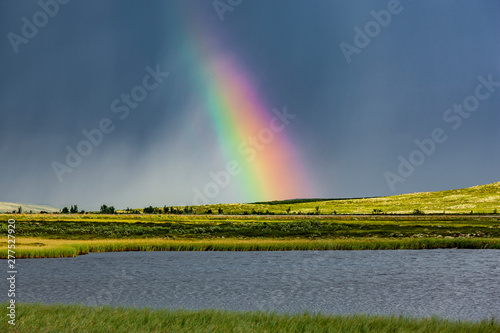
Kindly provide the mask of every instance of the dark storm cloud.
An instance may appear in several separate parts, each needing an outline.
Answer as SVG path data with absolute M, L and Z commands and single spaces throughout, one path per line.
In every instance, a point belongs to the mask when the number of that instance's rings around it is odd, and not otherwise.
M 191 63 L 181 56 L 186 43 L 185 27 L 191 24 L 182 8 L 195 8 L 220 30 L 226 48 L 238 56 L 250 69 L 260 95 L 272 106 L 285 105 L 299 117 L 288 131 L 300 150 L 319 197 L 380 195 L 393 194 L 384 177 L 386 171 L 397 172 L 400 155 L 406 158 L 416 148 L 414 140 L 428 138 L 436 127 L 444 128 L 449 138 L 404 182 L 397 184 L 395 193 L 462 187 L 498 181 L 500 90 L 491 94 L 457 131 L 442 119 L 445 111 L 474 93 L 479 77 L 491 75 L 500 82 L 498 19 L 500 7 L 496 1 L 399 1 L 401 9 L 377 35 L 348 62 L 339 45 L 344 42 L 355 46 L 355 27 L 362 29 L 374 18 L 370 11 L 387 10 L 391 1 L 243 1 L 221 21 L 211 2 L 186 1 L 182 6 L 177 1 L 71 1 L 59 7 L 59 11 L 25 44 L 19 44 L 17 54 L 7 36 L 11 32 L 22 36 L 23 16 L 31 20 L 41 6 L 35 1 L 0 1 L 1 63 L 0 100 L 2 120 L 0 124 L 0 201 L 47 203 L 56 205 L 77 203 L 95 209 L 104 201 L 120 207 L 153 204 L 191 204 L 193 187 L 204 185 L 208 172 L 220 166 L 220 156 L 214 146 L 216 141 L 207 115 L 193 110 L 195 94 L 189 74 Z M 96 129 L 103 118 L 110 118 L 116 127 L 63 182 L 59 182 L 51 166 L 52 161 L 65 161 L 67 145 L 74 148 L 83 138 L 82 131 Z M 171 73 L 123 122 L 109 108 L 113 101 L 142 82 L 147 66 Z M 229 189 L 214 201 L 231 201 L 232 193 Z

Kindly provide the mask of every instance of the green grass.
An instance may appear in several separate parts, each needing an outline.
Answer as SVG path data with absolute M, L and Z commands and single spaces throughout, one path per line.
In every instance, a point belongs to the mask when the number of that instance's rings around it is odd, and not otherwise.
M 280 217 L 276 216 L 235 217 L 187 216 L 163 216 L 153 220 L 144 216 L 138 220 L 116 219 L 115 215 L 101 216 L 99 221 L 88 219 L 66 221 L 64 215 L 61 221 L 25 221 L 21 220 L 16 222 L 16 234 L 25 237 L 37 237 L 55 239 L 73 239 L 77 240 L 92 239 L 141 238 L 198 239 L 236 238 L 246 239 L 259 238 L 270 238 L 274 239 L 289 238 L 316 239 L 377 237 L 381 238 L 402 237 L 428 238 L 453 237 L 478 238 L 500 238 L 500 222 L 496 216 L 481 216 L 474 218 L 467 216 L 425 216 L 411 217 L 389 216 L 351 217 L 313 216 L 309 217 L 295 216 Z M 7 223 L 5 219 L 0 225 L 0 233 L 7 233 Z
M 22 304 L 17 306 L 17 317 L 15 329 L 11 328 L 4 317 L 0 324 L 0 331 L 5 332 L 148 332 L 445 332 L 499 332 L 500 325 L 492 319 L 479 322 L 454 321 L 437 318 L 415 318 L 399 316 L 337 315 L 311 314 L 305 313 L 292 315 L 263 312 L 237 312 L 210 310 L 189 311 L 185 310 L 161 310 L 103 307 L 89 307 L 77 305 L 56 305 Z M 2 306 L 5 310 L 6 302 Z
M 199 206 L 194 209 L 198 212 L 203 212 L 209 209 L 216 213 L 220 207 L 225 214 L 262 213 L 286 214 L 288 207 L 291 214 L 315 214 L 317 206 L 320 214 L 371 214 L 375 209 L 388 214 L 410 214 L 417 209 L 425 213 L 438 214 L 446 213 L 450 214 L 467 214 L 471 212 L 485 214 L 491 214 L 496 210 L 500 213 L 500 182 L 491 184 L 477 186 L 468 188 L 435 192 L 424 192 L 385 197 L 356 199 L 315 199 L 275 201 L 266 203 L 242 204 L 230 204 Z
M 115 307 L 92 307 L 77 305 L 60 305 L 18 304 L 16 308 L 16 324 L 14 328 L 8 323 L 5 314 L 0 322 L 0 332 L 84 332 L 102 333 L 115 332 L 229 332 L 368 332 L 457 332 L 491 333 L 500 331 L 500 325 L 492 319 L 476 322 L 447 320 L 434 317 L 430 318 L 416 318 L 400 316 L 337 315 L 312 314 L 308 313 L 294 314 L 281 314 L 266 312 L 233 312 L 207 309 L 195 311 L 162 309 L 158 310 Z M 8 303 L 1 303 L 2 310 Z
M 413 238 L 379 239 L 375 238 L 357 239 L 338 239 L 316 240 L 294 239 L 248 239 L 180 240 L 150 239 L 118 239 L 96 240 L 82 240 L 76 241 L 72 240 L 29 238 L 17 238 L 16 242 L 15 257 L 20 258 L 71 257 L 92 252 L 148 251 L 277 251 L 300 250 L 383 250 L 418 249 L 456 248 L 479 249 L 500 249 L 500 238 L 491 239 L 471 238 L 431 238 L 423 239 Z M 7 254 L 6 243 L 0 251 L 0 258 L 6 258 Z

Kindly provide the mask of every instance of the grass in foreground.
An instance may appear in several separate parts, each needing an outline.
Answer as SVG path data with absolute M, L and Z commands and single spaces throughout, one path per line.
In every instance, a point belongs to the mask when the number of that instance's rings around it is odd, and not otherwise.
M 433 317 L 420 319 L 400 316 L 336 315 L 309 314 L 305 313 L 292 315 L 263 312 L 237 312 L 210 310 L 189 311 L 185 310 L 159 310 L 105 307 L 90 307 L 78 305 L 59 305 L 19 304 L 16 308 L 16 324 L 14 328 L 8 323 L 4 315 L 0 324 L 0 331 L 7 332 L 128 332 L 445 332 L 464 332 L 500 332 L 500 325 L 492 319 L 479 322 L 464 322 L 447 320 Z M 8 303 L 1 303 L 4 310 Z
M 318 240 L 296 239 L 218 239 L 196 240 L 146 239 L 116 239 L 94 240 L 79 240 L 79 241 L 59 239 L 27 238 L 21 237 L 16 239 L 16 258 L 74 257 L 92 252 L 148 251 L 276 251 L 299 250 L 381 250 L 456 248 L 479 249 L 500 249 L 500 239 L 468 238 L 410 238 L 388 239 L 374 238 L 352 239 L 330 239 Z M 0 250 L 0 258 L 7 258 L 7 251 L 6 246 Z

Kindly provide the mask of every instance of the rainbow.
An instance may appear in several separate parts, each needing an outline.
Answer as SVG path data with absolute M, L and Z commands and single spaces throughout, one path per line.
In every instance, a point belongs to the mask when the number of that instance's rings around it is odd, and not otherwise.
M 182 10 L 191 17 L 186 21 L 193 23 L 188 27 L 187 44 L 181 55 L 184 59 L 189 59 L 192 66 L 191 73 L 200 96 L 203 109 L 208 113 L 217 136 L 218 142 L 226 161 L 236 161 L 243 171 L 231 179 L 231 186 L 236 186 L 240 197 L 236 199 L 246 202 L 278 200 L 310 197 L 313 193 L 312 188 L 295 145 L 286 135 L 288 124 L 276 114 L 283 111 L 281 107 L 275 109 L 267 105 L 258 94 L 256 87 L 249 74 L 238 62 L 236 56 L 222 46 L 220 40 L 221 32 L 216 30 L 210 22 L 197 14 L 193 7 Z

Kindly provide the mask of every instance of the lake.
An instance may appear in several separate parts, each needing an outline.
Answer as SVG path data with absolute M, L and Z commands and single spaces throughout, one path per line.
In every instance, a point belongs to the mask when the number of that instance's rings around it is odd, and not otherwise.
M 80 303 L 90 305 L 118 305 L 161 308 L 182 308 L 191 309 L 212 308 L 234 310 L 273 310 L 279 312 L 300 312 L 304 311 L 340 314 L 366 313 L 371 314 L 403 314 L 421 317 L 434 315 L 454 319 L 479 320 L 483 318 L 500 317 L 500 250 L 438 249 L 432 250 L 325 251 L 227 252 L 142 252 L 94 253 L 74 258 L 40 259 L 17 259 L 17 302 Z M 6 301 L 7 281 L 2 279 L 1 301 Z

